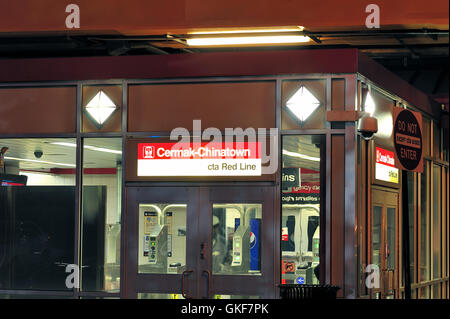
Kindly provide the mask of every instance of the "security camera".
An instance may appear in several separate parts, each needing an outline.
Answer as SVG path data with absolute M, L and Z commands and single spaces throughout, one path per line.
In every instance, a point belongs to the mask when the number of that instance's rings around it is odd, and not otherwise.
M 357 130 L 362 136 L 365 140 L 368 140 L 372 139 L 374 134 L 378 131 L 377 119 L 369 115 L 365 115 L 358 120 Z
M 43 154 L 43 152 L 41 151 L 34 151 L 34 156 L 37 158 L 41 158 Z

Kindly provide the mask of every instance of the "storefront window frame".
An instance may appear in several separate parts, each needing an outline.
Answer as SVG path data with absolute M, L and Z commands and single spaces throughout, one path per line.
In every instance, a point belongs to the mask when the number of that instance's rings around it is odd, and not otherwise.
M 75 217 L 74 260 L 74 264 L 80 265 L 81 251 L 81 203 L 83 151 L 82 142 L 84 138 L 99 138 L 112 137 L 121 138 L 124 142 L 126 135 L 126 119 L 127 101 L 126 96 L 127 82 L 122 80 L 94 80 L 90 81 L 64 81 L 40 83 L 21 83 L 12 85 L 4 84 L 0 85 L 0 88 L 9 88 L 13 87 L 26 88 L 52 88 L 76 86 L 76 131 L 73 133 L 66 133 L 38 134 L 34 133 L 16 134 L 0 134 L 0 138 L 72 138 L 76 141 L 75 170 L 75 190 L 76 195 L 75 202 Z M 82 132 L 82 117 L 83 113 L 82 96 L 82 89 L 83 85 L 118 85 L 122 86 L 122 122 L 122 127 L 121 132 L 98 132 L 86 133 Z M 49 296 L 54 296 L 64 298 L 78 299 L 84 297 L 121 297 L 122 289 L 122 281 L 120 292 L 84 292 L 79 288 L 75 288 L 65 291 L 43 290 L 26 290 L 14 289 L 0 290 L 0 296 L 9 297 L 31 296 L 37 298 Z M 122 182 L 122 199 L 121 211 L 123 211 L 124 205 L 124 182 Z M 122 143 L 122 164 L 125 159 L 125 143 Z M 124 170 L 122 170 L 122 181 L 124 181 Z M 121 224 L 123 224 L 123 214 L 121 214 Z M 121 257 L 121 270 L 122 268 L 122 255 Z M 121 238 L 121 245 L 122 247 L 123 238 Z M 81 282 L 81 275 L 79 279 Z

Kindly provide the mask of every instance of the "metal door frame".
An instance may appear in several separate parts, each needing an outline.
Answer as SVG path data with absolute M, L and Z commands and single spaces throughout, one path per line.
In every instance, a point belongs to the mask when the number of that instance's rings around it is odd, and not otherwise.
M 372 186 L 372 197 L 369 221 L 370 225 L 369 230 L 370 234 L 369 239 L 369 251 L 370 263 L 373 263 L 373 209 L 375 205 L 380 206 L 382 209 L 381 213 L 380 254 L 380 270 L 379 274 L 380 282 L 380 289 L 372 289 L 370 294 L 373 299 L 376 293 L 380 293 L 382 300 L 388 296 L 392 296 L 395 298 L 399 298 L 400 286 L 400 254 L 400 213 L 399 190 L 381 187 Z M 392 280 L 388 275 L 386 250 L 387 248 L 387 208 L 395 208 L 395 253 L 394 270 L 392 276 Z M 378 201 L 377 198 L 376 193 L 386 193 L 386 195 L 393 196 L 394 201 L 388 202 L 388 198 L 386 198 L 382 201 Z M 386 285 L 390 285 L 392 282 L 393 289 L 393 294 L 387 294 L 387 289 Z
M 126 187 L 126 210 L 123 227 L 124 235 L 124 272 L 122 297 L 136 299 L 138 293 L 170 293 L 185 294 L 189 297 L 196 298 L 212 298 L 215 294 L 240 295 L 253 295 L 265 298 L 275 298 L 276 294 L 275 279 L 275 273 L 277 266 L 276 246 L 279 242 L 276 237 L 276 224 L 274 197 L 276 193 L 276 186 L 258 185 L 247 186 L 239 185 L 195 185 L 179 186 L 174 184 L 161 186 L 132 186 Z M 262 243 L 261 250 L 261 276 L 255 275 L 213 275 L 212 270 L 212 252 L 211 248 L 212 236 L 212 203 L 259 203 L 263 205 L 261 232 Z M 180 274 L 138 274 L 138 243 L 139 237 L 138 220 L 139 203 L 182 203 L 188 205 L 186 219 L 186 270 L 192 271 L 184 275 Z M 199 258 L 202 247 L 207 255 L 205 259 Z

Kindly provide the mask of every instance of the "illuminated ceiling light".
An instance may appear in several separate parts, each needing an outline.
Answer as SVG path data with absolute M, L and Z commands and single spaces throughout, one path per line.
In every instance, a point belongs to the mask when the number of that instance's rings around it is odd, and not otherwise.
M 370 91 L 367 91 L 367 95 L 365 99 L 364 107 L 364 111 L 370 114 L 370 116 L 373 116 L 374 112 L 375 112 L 376 106 L 374 101 L 370 93 Z
M 314 157 L 298 153 L 294 152 L 286 151 L 288 150 L 283 150 L 282 153 L 283 155 L 292 156 L 290 157 L 295 157 L 308 160 L 320 162 L 320 158 L 316 157 Z
M 286 106 L 302 123 L 320 106 L 320 101 L 316 98 L 315 98 L 313 94 L 303 86 L 287 101 Z
M 311 38 L 299 34 L 295 34 L 295 32 L 301 32 L 304 28 L 300 26 L 296 27 L 283 27 L 273 28 L 247 29 L 243 28 L 223 30 L 191 32 L 186 40 L 187 44 L 190 46 L 220 46 L 243 45 L 281 44 L 292 44 L 309 42 Z
M 10 157 L 5 157 L 5 159 L 9 160 L 13 160 L 26 162 L 37 163 L 41 163 L 50 165 L 65 166 L 72 167 L 76 167 L 76 165 L 74 164 L 59 163 L 55 162 L 51 162 L 40 160 L 26 159 L 22 158 Z
M 310 38 L 306 36 L 296 35 L 280 35 L 276 36 L 253 36 L 231 37 L 222 37 L 200 38 L 191 38 L 186 40 L 189 46 L 215 46 L 238 45 L 248 45 L 271 44 L 287 44 L 302 43 L 309 42 Z
M 90 118 L 96 126 L 100 129 L 103 125 L 118 108 L 110 98 L 101 90 L 89 101 L 89 103 L 85 106 L 85 110 L 88 114 Z
M 93 146 L 88 145 L 84 145 L 84 148 L 87 149 L 95 151 L 110 153 L 117 154 L 122 154 L 122 151 L 104 148 Z M 76 147 L 76 144 L 74 143 L 60 142 L 53 142 L 49 144 L 64 146 L 72 147 Z

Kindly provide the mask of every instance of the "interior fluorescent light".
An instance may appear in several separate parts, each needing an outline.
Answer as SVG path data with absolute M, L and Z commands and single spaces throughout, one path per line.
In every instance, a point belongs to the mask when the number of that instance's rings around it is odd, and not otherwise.
M 376 106 L 374 101 L 369 91 L 368 90 L 366 98 L 364 105 L 364 111 L 368 113 L 369 113 L 372 117 L 375 111 Z
M 277 36 L 253 36 L 231 37 L 222 37 L 200 38 L 191 38 L 186 40 L 189 46 L 210 46 L 233 45 L 244 45 L 267 44 L 279 44 L 298 43 L 302 43 L 309 42 L 310 38 L 306 36 L 296 35 L 279 35 Z
M 300 158 L 308 160 L 320 162 L 320 158 L 308 156 L 306 155 L 294 152 L 286 151 L 288 150 L 283 150 L 282 153 L 283 155 L 287 155 L 288 156 Z
M 301 122 L 305 121 L 320 105 L 320 101 L 315 98 L 313 94 L 303 86 L 287 101 L 286 106 Z
M 5 159 L 12 160 L 27 162 L 37 163 L 41 163 L 45 164 L 61 166 L 76 167 L 76 165 L 74 164 L 58 163 L 54 162 L 50 162 L 41 160 L 27 159 L 12 157 L 5 157 Z
M 117 154 L 122 154 L 122 151 L 115 150 L 104 148 L 87 145 L 84 145 L 85 150 L 86 149 L 103 152 Z M 76 144 L 74 143 L 60 142 L 53 142 L 49 144 L 58 145 L 72 147 L 76 147 Z

